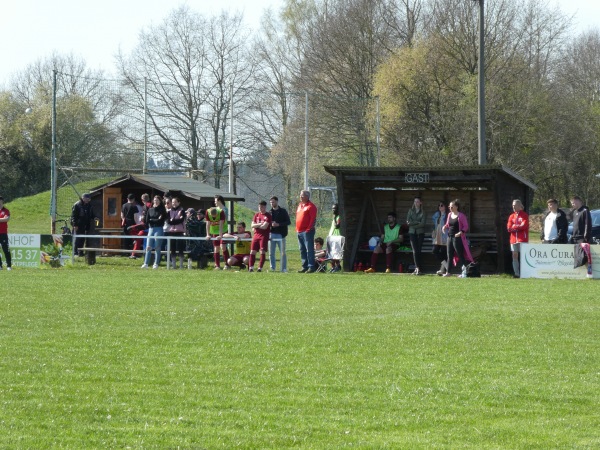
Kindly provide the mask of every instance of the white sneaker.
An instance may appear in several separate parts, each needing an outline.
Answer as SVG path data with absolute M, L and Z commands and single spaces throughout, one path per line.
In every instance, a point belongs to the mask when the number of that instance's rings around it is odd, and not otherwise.
M 155 263 L 152 267 L 153 269 L 157 269 L 159 266 L 156 264 Z
M 220 266 L 215 266 L 213 270 L 222 270 Z
M 8 268 L 5 270 L 10 271 L 13 269 L 11 267 L 6 267 Z
M 144 263 L 141 267 L 143 269 L 149 268 L 148 267 L 148 265 Z

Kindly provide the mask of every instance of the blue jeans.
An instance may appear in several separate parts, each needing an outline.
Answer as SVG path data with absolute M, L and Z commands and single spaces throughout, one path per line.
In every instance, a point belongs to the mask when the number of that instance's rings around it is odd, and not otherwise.
M 150 265 L 151 258 L 152 254 L 152 250 L 155 250 L 156 254 L 154 265 L 159 265 L 161 258 L 161 248 L 163 244 L 163 239 L 159 239 L 158 237 L 164 236 L 164 231 L 162 226 L 160 227 L 149 227 L 147 238 L 146 253 L 144 262 L 146 265 Z
M 276 268 L 276 256 L 275 252 L 277 247 L 279 247 L 280 251 L 281 271 L 283 272 L 287 271 L 286 241 L 284 237 L 280 234 L 271 233 L 271 237 L 269 253 L 270 259 L 270 268 L 273 272 Z M 279 240 L 273 240 L 275 239 L 281 239 Z
M 315 230 L 314 229 L 304 232 L 297 232 L 300 253 L 302 264 L 302 269 L 315 269 L 315 261 L 314 242 Z

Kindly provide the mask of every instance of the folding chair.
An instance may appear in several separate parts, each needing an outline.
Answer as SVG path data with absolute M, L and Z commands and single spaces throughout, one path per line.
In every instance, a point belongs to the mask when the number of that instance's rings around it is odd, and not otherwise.
M 327 262 L 326 258 L 322 258 L 316 257 L 315 260 L 316 269 L 314 271 L 318 273 L 321 272 L 325 273 L 327 270 Z
M 326 257 L 323 262 L 325 263 L 332 261 L 342 261 L 344 252 L 345 240 L 345 236 L 328 236 L 326 242 Z

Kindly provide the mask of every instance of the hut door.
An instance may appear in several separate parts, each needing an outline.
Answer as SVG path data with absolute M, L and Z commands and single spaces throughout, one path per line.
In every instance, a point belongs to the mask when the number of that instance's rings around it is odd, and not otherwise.
M 111 234 L 121 234 L 121 218 L 120 214 L 121 188 L 105 188 L 103 195 L 103 229 L 102 233 Z M 117 249 L 121 248 L 121 240 L 104 238 L 103 241 L 103 247 L 106 248 Z
M 121 190 L 120 188 L 105 188 L 103 198 L 103 228 L 120 228 L 121 224 L 120 210 Z

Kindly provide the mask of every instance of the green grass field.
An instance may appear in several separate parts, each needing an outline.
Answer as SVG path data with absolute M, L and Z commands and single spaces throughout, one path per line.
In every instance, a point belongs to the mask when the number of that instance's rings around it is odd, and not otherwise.
M 0 448 L 550 448 L 600 448 L 599 291 L 594 281 L 518 280 L 502 276 L 470 279 L 352 274 L 240 273 L 203 271 L 144 271 L 120 258 L 109 258 L 103 265 L 44 270 L 1 271 L 0 318 Z

